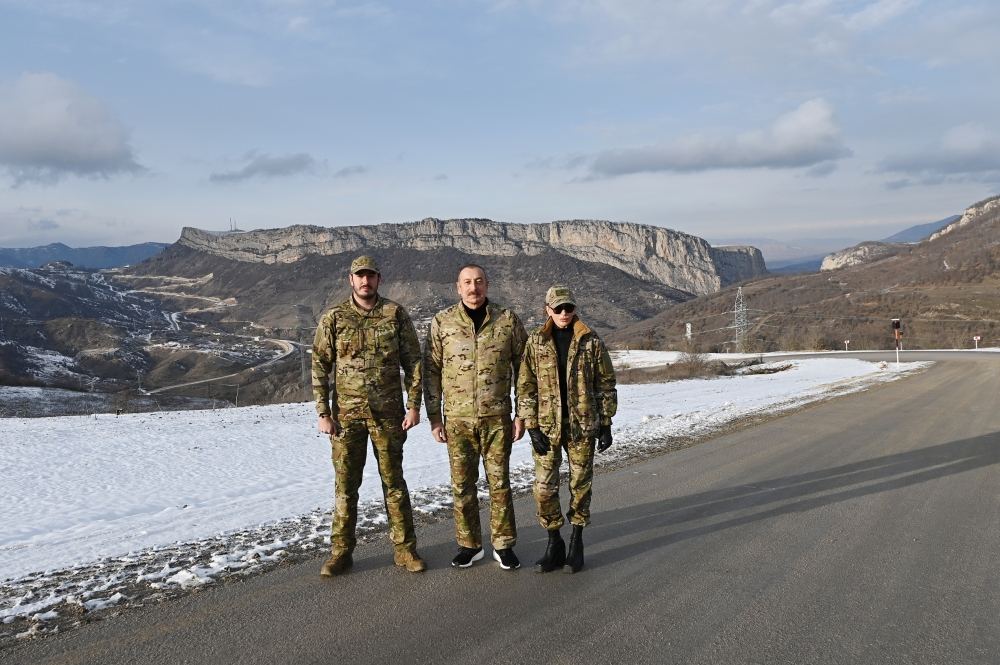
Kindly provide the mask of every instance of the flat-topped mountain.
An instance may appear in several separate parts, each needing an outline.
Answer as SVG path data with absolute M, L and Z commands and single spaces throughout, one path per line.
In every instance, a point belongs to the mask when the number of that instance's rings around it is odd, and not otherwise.
M 752 247 L 713 247 L 701 238 L 658 227 L 587 220 L 529 224 L 513 224 L 481 219 L 426 219 L 418 222 L 327 228 L 312 226 L 224 233 L 185 228 L 178 242 L 157 256 L 129 270 L 132 287 L 157 289 L 157 296 L 169 298 L 174 287 L 159 288 L 157 280 L 165 276 L 195 280 L 183 286 L 183 295 L 230 300 L 231 306 L 215 314 L 217 323 L 251 321 L 266 327 L 286 330 L 308 328 L 325 308 L 348 295 L 346 276 L 351 260 L 360 253 L 373 254 L 383 265 L 383 294 L 406 305 L 418 324 L 457 299 L 454 284 L 458 268 L 469 261 L 484 266 L 490 275 L 490 297 L 516 310 L 529 325 L 540 321 L 543 294 L 550 284 L 563 282 L 575 287 L 589 322 L 603 332 L 653 316 L 667 306 L 767 272 L 760 252 Z M 187 309 L 191 302 L 177 301 L 177 309 Z
M 429 218 L 410 223 L 339 227 L 293 226 L 279 229 L 219 233 L 184 227 L 178 244 L 203 252 L 242 262 L 257 263 L 294 263 L 311 255 L 330 256 L 345 253 L 383 249 L 403 249 L 430 251 L 451 248 L 468 255 L 507 257 L 540 255 L 551 250 L 578 260 L 612 266 L 641 279 L 662 284 L 694 294 L 712 293 L 724 286 L 763 274 L 766 270 L 761 253 L 753 247 L 713 247 L 698 237 L 655 226 L 590 220 L 557 221 L 537 224 L 504 223 L 485 219 L 458 219 L 444 220 Z

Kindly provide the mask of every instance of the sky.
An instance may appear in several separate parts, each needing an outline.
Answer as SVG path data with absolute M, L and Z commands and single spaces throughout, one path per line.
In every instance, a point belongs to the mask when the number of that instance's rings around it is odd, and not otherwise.
M 939 2 L 927 0 L 744 0 L 426 0 L 422 2 L 370 2 L 362 0 L 0 0 L 0 247 L 27 247 L 59 241 L 77 247 L 175 241 L 185 225 L 209 230 L 275 228 L 298 224 L 334 226 L 469 216 L 524 223 L 569 219 L 605 219 L 658 225 L 711 239 L 881 238 L 908 226 L 939 220 L 1000 191 L 1000 5 L 992 0 Z

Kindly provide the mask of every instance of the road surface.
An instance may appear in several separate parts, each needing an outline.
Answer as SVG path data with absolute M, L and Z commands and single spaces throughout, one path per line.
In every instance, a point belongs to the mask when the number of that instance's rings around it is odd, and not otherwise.
M 26 643 L 0 654 L 4 663 L 503 663 L 991 663 L 1000 661 L 1000 354 L 950 357 L 923 374 L 819 405 L 686 449 L 596 477 L 593 525 L 586 530 L 587 568 L 577 575 L 533 573 L 530 564 L 544 550 L 544 534 L 534 521 L 531 497 L 516 501 L 523 569 L 504 573 L 489 559 L 463 571 L 448 567 L 454 548 L 449 520 L 417 529 L 420 547 L 431 568 L 419 576 L 392 567 L 391 550 L 385 539 L 358 547 L 354 572 L 331 581 L 318 577 L 319 559 L 85 626 L 67 634 Z

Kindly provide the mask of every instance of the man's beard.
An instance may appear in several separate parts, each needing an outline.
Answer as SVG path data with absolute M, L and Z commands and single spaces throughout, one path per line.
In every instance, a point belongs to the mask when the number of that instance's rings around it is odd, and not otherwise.
M 358 300 L 367 302 L 376 300 L 378 296 L 377 289 L 370 289 L 370 294 L 366 296 L 361 293 L 358 288 L 353 289 L 354 295 Z

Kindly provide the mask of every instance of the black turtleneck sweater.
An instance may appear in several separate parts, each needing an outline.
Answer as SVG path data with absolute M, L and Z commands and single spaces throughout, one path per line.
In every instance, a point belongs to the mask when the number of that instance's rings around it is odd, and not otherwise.
M 486 318 L 487 312 L 488 299 L 486 299 L 482 305 L 475 309 L 471 309 L 463 303 L 463 306 L 467 314 L 472 320 L 474 324 L 474 330 L 477 334 L 481 328 Z
M 562 417 L 567 420 L 569 416 L 567 394 L 567 376 L 568 354 L 569 349 L 573 336 L 573 328 L 572 324 L 563 329 L 553 324 L 552 331 L 553 340 L 557 351 L 559 381 L 562 409 Z

